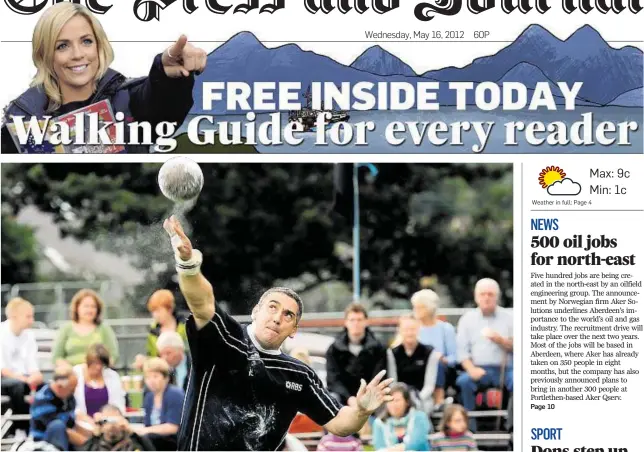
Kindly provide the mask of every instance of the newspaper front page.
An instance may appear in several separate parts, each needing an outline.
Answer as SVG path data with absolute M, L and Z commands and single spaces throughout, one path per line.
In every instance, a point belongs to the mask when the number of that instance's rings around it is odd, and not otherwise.
M 419 341 L 441 355 L 428 400 L 422 378 L 414 405 L 428 423 L 419 443 L 411 444 L 410 398 L 401 416 L 385 402 L 356 437 L 367 450 L 509 450 L 539 452 L 642 451 L 638 419 L 644 386 L 642 301 L 644 202 L 644 15 L 640 0 L 443 0 L 122 0 L 0 1 L 0 104 L 2 108 L 2 310 L 11 345 L 21 334 L 7 304 L 19 297 L 34 306 L 36 337 L 51 336 L 49 346 L 39 346 L 43 380 L 29 380 L 25 390 L 33 399 L 62 364 L 50 355 L 74 348 L 57 342 L 64 321 L 78 322 L 72 299 L 78 289 L 96 287 L 105 302 L 119 344 L 113 367 L 125 380 L 128 409 L 145 417 L 143 399 L 131 406 L 133 362 L 140 382 L 145 352 L 136 338 L 147 338 L 152 293 L 167 287 L 189 312 L 192 307 L 176 276 L 191 265 L 176 267 L 162 220 L 176 213 L 203 254 L 204 275 L 223 292 L 224 307 L 249 322 L 260 288 L 292 284 L 304 291 L 304 321 L 309 303 L 316 306 L 300 331 L 333 336 L 351 330 L 345 308 L 354 300 L 373 312 L 365 321 L 389 351 L 404 339 L 404 320 L 409 316 L 418 321 Z M 333 428 L 282 432 L 260 406 L 246 417 L 228 412 L 241 437 L 238 443 L 192 388 L 183 387 L 187 395 L 178 424 L 169 450 L 218 448 L 316 450 Z M 18 438 L 44 439 L 48 433 L 20 423 L 33 416 L 33 406 L 14 407 L 16 382 L 32 379 L 31 369 L 14 370 L 3 356 L 3 449 L 21 450 Z M 180 155 L 197 165 L 181 167 L 179 177 L 196 177 L 198 188 L 164 186 L 159 175 L 161 165 Z M 330 358 L 307 342 L 315 371 L 332 394 Z M 449 333 L 437 334 L 417 304 L 430 306 Z M 464 407 L 462 429 L 444 422 L 449 405 Z M 140 334 L 117 319 L 146 317 Z M 210 378 L 186 377 L 208 392 Z M 259 422 L 252 434 L 244 431 L 242 418 Z M 334 282 L 345 284 L 346 295 L 333 295 Z M 80 250 L 73 252 L 67 239 L 93 247 Z M 339 395 L 334 404 L 356 406 L 355 401 Z M 72 366 L 84 363 L 86 342 L 83 346 Z M 283 391 L 296 391 L 301 383 L 291 379 Z M 142 417 L 131 422 L 149 429 L 151 420 Z M 315 412 L 314 401 L 293 413 Z M 97 417 L 89 426 L 101 435 Z M 329 217 L 329 207 L 345 219 Z M 68 435 L 66 447 L 80 439 Z

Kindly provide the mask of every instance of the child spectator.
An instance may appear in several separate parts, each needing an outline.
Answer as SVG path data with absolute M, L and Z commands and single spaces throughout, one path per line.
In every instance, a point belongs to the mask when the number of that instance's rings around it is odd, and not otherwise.
M 442 451 L 474 451 L 478 450 L 477 445 L 472 433 L 468 429 L 468 415 L 466 410 L 463 406 L 456 404 L 452 404 L 445 408 L 442 421 L 439 428 L 439 432 L 431 436 L 431 450 Z
M 341 437 L 327 432 L 321 439 L 317 447 L 317 451 L 362 451 L 363 449 L 361 440 L 354 435 L 350 435 L 346 437 Z

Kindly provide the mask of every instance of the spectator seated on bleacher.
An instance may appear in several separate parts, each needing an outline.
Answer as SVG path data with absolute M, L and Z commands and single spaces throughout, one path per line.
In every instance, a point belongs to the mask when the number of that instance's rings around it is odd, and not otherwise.
M 30 434 L 35 441 L 45 441 L 62 450 L 71 450 L 70 445 L 81 446 L 87 439 L 83 431 L 75 424 L 75 405 L 74 393 L 77 383 L 77 378 L 71 366 L 63 362 L 55 369 L 52 381 L 41 388 L 36 394 L 30 410 Z
M 422 411 L 414 408 L 409 389 L 404 383 L 395 383 L 390 386 L 393 400 L 386 403 L 386 411 L 373 423 L 373 445 L 376 450 L 399 451 L 425 451 L 429 450 L 428 436 L 433 428 L 426 414 Z
M 447 388 L 456 386 L 456 371 L 457 361 L 456 332 L 452 324 L 441 320 L 436 317 L 440 299 L 437 293 L 429 289 L 424 289 L 412 294 L 411 301 L 415 318 L 419 320 L 421 324 L 419 332 L 419 341 L 423 344 L 430 346 L 442 354 L 438 370 L 434 394 L 434 403 L 438 407 L 445 402 L 445 396 Z
M 338 436 L 331 433 L 326 433 L 321 439 L 317 447 L 317 451 L 363 451 L 362 442 L 356 434 L 343 437 Z
M 311 367 L 312 364 L 310 354 L 308 350 L 304 347 L 296 347 L 291 350 L 290 355 L 294 358 L 295 358 L 304 363 L 308 366 Z
M 145 384 L 149 390 L 144 397 L 143 407 L 145 411 L 144 426 L 136 431 L 139 435 L 147 437 L 155 447 L 156 450 L 177 450 L 177 435 L 181 419 L 184 397 L 184 390 L 169 383 L 170 370 L 166 361 L 160 358 L 151 358 L 144 364 L 144 372 Z
M 463 406 L 457 404 L 453 404 L 446 407 L 443 414 L 443 418 L 439 427 L 439 432 L 431 436 L 431 451 L 474 451 L 478 450 L 477 444 L 472 433 L 468 429 L 468 416 L 467 412 Z
M 434 406 L 432 397 L 437 379 L 438 366 L 442 355 L 432 347 L 419 343 L 418 337 L 419 323 L 413 316 L 400 316 L 398 334 L 401 343 L 387 350 L 387 375 L 395 381 L 405 383 L 409 388 L 416 406 L 429 415 Z
M 140 436 L 132 430 L 131 426 L 118 407 L 113 405 L 105 405 L 95 416 L 97 426 L 93 436 L 82 446 L 81 450 L 88 451 L 154 451 L 155 449 L 152 443 L 145 437 Z
M 0 353 L 1 383 L 2 394 L 10 398 L 9 406 L 13 414 L 23 415 L 29 413 L 29 406 L 24 397 L 29 394 L 32 388 L 36 388 L 43 383 L 43 377 L 39 369 L 37 358 L 38 347 L 33 332 L 29 330 L 34 321 L 34 310 L 32 304 L 21 298 L 13 298 L 7 305 L 5 311 L 7 320 L 0 324 L 0 341 L 2 345 Z M 15 425 L 15 429 L 28 430 L 28 421 L 18 421 Z
M 73 367 L 78 381 L 75 392 L 76 410 L 77 419 L 93 424 L 95 414 L 99 412 L 103 406 L 110 404 L 118 407 L 121 411 L 125 411 L 125 394 L 119 374 L 110 367 L 110 357 L 109 352 L 103 344 L 93 344 L 88 350 L 85 363 Z
M 161 334 L 156 343 L 160 358 L 164 360 L 168 364 L 170 371 L 170 384 L 175 385 L 181 388 L 185 391 L 187 389 L 188 377 L 190 366 L 190 360 L 185 348 L 183 340 L 179 333 L 167 331 Z
M 370 381 L 382 370 L 386 368 L 386 348 L 378 340 L 367 326 L 367 312 L 363 305 L 356 303 L 351 303 L 345 310 L 345 330 L 338 335 L 326 352 L 327 385 L 328 389 L 338 400 L 343 405 L 354 399 L 359 389 L 361 380 Z
M 148 300 L 147 307 L 154 320 L 150 326 L 147 339 L 145 355 L 141 354 L 137 355 L 134 362 L 133 367 L 140 370 L 147 358 L 160 356 L 157 342 L 160 336 L 166 332 L 175 332 L 179 334 L 184 344 L 184 350 L 189 350 L 185 324 L 178 316 L 175 310 L 175 298 L 171 291 L 163 289 L 155 291 Z
M 458 376 L 457 383 L 461 391 L 461 399 L 466 410 L 471 411 L 475 409 L 477 391 L 483 388 L 497 387 L 502 389 L 503 383 L 510 393 L 513 388 L 512 350 L 513 346 L 513 319 L 511 313 L 497 305 L 500 294 L 499 284 L 493 279 L 482 279 L 475 285 L 474 296 L 478 308 L 468 312 L 460 318 L 457 329 L 457 338 L 458 358 L 465 371 Z M 471 432 L 476 432 L 476 419 L 470 418 L 469 424 Z
M 288 431 L 289 434 L 307 433 L 318 432 L 323 432 L 324 429 L 304 413 L 298 412 L 290 425 Z M 308 350 L 304 347 L 296 347 L 291 350 L 290 354 L 293 358 L 297 359 L 311 368 L 311 359 Z
M 73 366 L 84 363 L 88 349 L 92 344 L 101 343 L 107 348 L 114 363 L 118 361 L 119 356 L 118 343 L 114 332 L 111 327 L 102 322 L 101 315 L 104 308 L 104 304 L 96 292 L 88 289 L 82 289 L 74 295 L 71 301 L 71 322 L 62 326 L 57 336 L 53 349 L 53 355 L 54 363 L 57 364 L 61 361 L 65 361 Z

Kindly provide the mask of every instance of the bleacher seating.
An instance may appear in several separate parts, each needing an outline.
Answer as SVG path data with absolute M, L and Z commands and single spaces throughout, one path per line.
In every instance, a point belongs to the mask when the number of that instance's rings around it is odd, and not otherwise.
M 507 445 L 510 440 L 510 434 L 503 432 L 490 432 L 486 433 L 479 433 L 473 434 L 481 450 L 507 450 Z M 323 434 L 319 432 L 314 432 L 310 433 L 305 433 L 293 434 L 310 450 L 315 450 L 316 447 Z M 371 436 L 365 435 L 360 438 L 365 446 L 371 444 Z
M 11 399 L 7 396 L 2 395 L 0 399 L 1 404 L 2 408 L 2 412 L 0 428 L 0 438 L 1 450 L 9 450 L 9 449 L 13 443 L 13 438 L 8 437 L 9 430 L 10 430 L 13 424 L 12 413 L 11 409 L 4 409 L 10 400 Z
M 497 409 L 483 406 L 480 410 L 470 412 L 469 415 L 477 419 L 479 423 L 479 432 L 474 435 L 481 450 L 506 450 L 511 438 L 511 434 L 504 431 L 499 431 L 499 420 L 503 421 L 501 429 L 503 429 L 509 412 L 505 409 Z M 39 328 L 36 337 L 38 345 L 38 361 L 46 381 L 50 379 L 53 373 L 52 351 L 56 330 L 43 328 Z M 5 434 L 10 428 L 14 421 L 29 419 L 29 415 L 14 415 L 10 411 L 3 412 L 1 429 L 2 435 L 2 445 L 1 450 L 5 451 L 10 449 L 15 440 L 11 438 L 5 438 Z M 314 450 L 324 432 L 311 432 L 309 433 L 296 433 L 292 435 L 298 439 L 310 450 Z M 326 372 L 324 358 L 320 356 L 311 356 L 314 370 L 325 380 Z M 141 423 L 144 415 L 143 409 L 133 409 L 126 412 L 125 416 L 132 423 Z M 436 431 L 442 417 L 442 412 L 433 412 L 430 417 Z M 9 400 L 8 396 L 2 396 L 2 402 L 3 410 Z M 371 439 L 368 435 L 362 438 L 364 445 L 369 444 Z M 506 408 L 508 397 L 505 393 L 503 399 L 505 405 L 501 408 Z
M 510 434 L 506 432 L 494 431 L 477 432 L 474 436 L 481 450 L 507 450 L 507 446 L 511 438 Z M 9 410 L 2 415 L 2 451 L 9 450 L 14 441 L 12 438 L 5 438 L 5 434 L 9 429 L 14 421 L 21 420 L 28 420 L 30 415 L 15 415 Z M 311 450 L 315 450 L 318 443 L 324 432 L 311 432 L 309 433 L 297 433 L 293 435 Z M 508 414 L 507 410 L 483 410 L 470 412 L 470 416 L 481 420 L 488 419 L 494 420 L 500 417 L 505 420 Z M 129 410 L 123 415 L 132 423 L 141 423 L 145 412 L 141 409 Z M 437 428 L 442 416 L 442 412 L 435 412 L 431 414 L 431 419 L 435 429 Z M 365 445 L 370 444 L 371 437 L 366 435 L 361 438 Z M 10 399 L 6 396 L 2 396 L 2 405 L 5 405 Z

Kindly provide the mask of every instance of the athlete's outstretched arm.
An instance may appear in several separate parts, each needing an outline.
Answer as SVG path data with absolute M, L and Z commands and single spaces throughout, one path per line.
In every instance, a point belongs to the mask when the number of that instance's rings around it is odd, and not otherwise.
M 393 381 L 393 377 L 383 381 L 380 381 L 387 371 L 383 370 L 375 376 L 373 380 L 368 384 L 363 380 L 356 396 L 356 401 L 347 406 L 343 407 L 333 419 L 323 426 L 326 430 L 338 436 L 347 436 L 357 432 L 362 428 L 372 414 L 384 403 L 392 400 L 389 386 Z
M 199 330 L 212 319 L 215 313 L 215 300 L 213 288 L 209 281 L 203 276 L 200 270 L 203 255 L 197 250 L 193 250 L 190 240 L 185 234 L 179 221 L 173 216 L 164 221 L 164 228 L 171 238 L 172 246 L 175 253 L 175 257 L 179 279 L 180 288 L 195 319 L 196 326 Z

